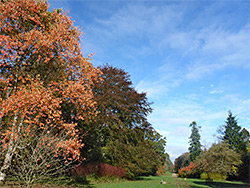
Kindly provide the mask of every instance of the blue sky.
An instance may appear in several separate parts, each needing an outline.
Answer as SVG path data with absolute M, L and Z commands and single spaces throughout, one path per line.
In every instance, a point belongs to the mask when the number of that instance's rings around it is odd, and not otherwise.
M 62 8 L 69 11 L 69 15 L 75 20 L 75 24 L 83 29 L 84 34 L 82 39 L 84 55 L 95 53 L 92 63 L 96 66 L 108 63 L 123 69 L 129 73 L 136 89 L 140 92 L 146 92 L 150 102 L 155 102 L 152 106 L 154 110 L 148 119 L 155 129 L 167 138 L 167 151 L 170 155 L 172 160 L 188 150 L 188 137 L 192 134 L 188 124 L 195 120 L 201 128 L 201 141 L 204 146 L 208 147 L 217 140 L 215 136 L 219 127 L 224 124 L 230 109 L 237 117 L 239 125 L 246 128 L 250 131 L 250 21 L 250 2 L 237 0 L 206 1 L 184 0 L 160 0 L 156 1 L 140 0 L 135 1 L 129 0 L 112 0 L 106 1 L 92 0 L 49 0 L 50 8 Z

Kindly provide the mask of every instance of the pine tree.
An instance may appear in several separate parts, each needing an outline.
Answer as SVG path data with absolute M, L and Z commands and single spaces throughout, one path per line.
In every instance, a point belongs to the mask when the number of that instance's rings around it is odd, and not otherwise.
M 200 137 L 201 137 L 199 133 L 199 129 L 202 128 L 196 125 L 198 124 L 194 121 L 188 126 L 191 127 L 192 127 L 191 134 L 189 138 L 190 139 L 189 144 L 190 142 L 190 147 L 188 148 L 190 153 L 189 159 L 189 163 L 195 160 L 197 156 L 199 156 L 202 150 L 201 149 Z
M 223 141 L 227 141 L 230 146 L 230 149 L 235 149 L 233 150 L 239 151 L 242 146 L 243 142 L 242 143 L 241 132 L 241 128 L 238 124 L 237 119 L 236 121 L 236 116 L 233 116 L 231 110 L 230 112 L 229 110 L 227 119 L 225 123 L 226 123 L 223 127 L 224 129 L 222 139 Z

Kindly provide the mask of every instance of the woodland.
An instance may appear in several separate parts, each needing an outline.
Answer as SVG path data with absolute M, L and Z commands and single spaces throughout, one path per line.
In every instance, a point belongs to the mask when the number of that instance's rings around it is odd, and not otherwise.
M 168 171 L 172 172 L 173 166 L 165 149 L 167 140 L 155 130 L 146 118 L 152 111 L 151 105 L 145 93 L 138 92 L 134 87 L 129 74 L 122 69 L 106 64 L 95 68 L 91 63 L 92 54 L 84 57 L 80 41 L 83 34 L 79 28 L 75 26 L 68 14 L 60 9 L 49 11 L 49 4 L 43 0 L 0 0 L 0 137 L 0 185 L 10 181 L 29 187 L 53 178 L 68 177 L 83 178 L 90 177 L 96 179 L 104 177 L 115 178 L 135 179 L 140 176 L 161 175 Z M 204 151 L 200 142 L 199 128 L 195 122 L 190 123 L 191 131 L 189 152 L 182 155 L 175 160 L 174 170 L 182 177 L 201 177 L 205 179 L 217 179 L 213 177 L 249 180 L 249 164 L 250 158 L 249 133 L 238 125 L 234 115 L 229 111 L 229 116 L 221 133 L 221 142 Z
M 204 180 L 210 181 L 217 180 L 234 180 L 248 182 L 250 181 L 250 168 L 249 164 L 250 160 L 250 134 L 246 129 L 239 126 L 236 117 L 229 110 L 228 116 L 223 126 L 219 127 L 218 131 L 218 143 L 213 143 L 210 148 L 202 148 L 202 145 L 200 141 L 200 131 L 201 127 L 197 125 L 195 121 L 190 124 L 191 130 L 191 134 L 189 138 L 189 152 L 184 153 L 175 159 L 174 166 L 174 170 L 178 175 L 179 177 L 186 178 L 200 178 Z
M 132 179 L 139 175 L 162 174 L 165 170 L 165 160 L 168 155 L 164 149 L 166 141 L 150 124 L 147 120 L 147 116 L 152 110 L 145 93 L 138 93 L 133 86 L 128 73 L 123 70 L 107 64 L 96 68 L 91 63 L 91 54 L 84 58 L 80 42 L 82 33 L 78 27 L 74 26 L 70 17 L 60 9 L 49 11 L 49 6 L 47 2 L 42 0 L 1 0 L 0 5 L 0 86 L 0 130 L 1 134 L 0 155 L 0 184 L 14 178 L 29 188 L 33 184 L 43 181 L 52 177 L 58 177 L 62 175 L 86 176 L 95 174 L 95 176 L 111 176 Z

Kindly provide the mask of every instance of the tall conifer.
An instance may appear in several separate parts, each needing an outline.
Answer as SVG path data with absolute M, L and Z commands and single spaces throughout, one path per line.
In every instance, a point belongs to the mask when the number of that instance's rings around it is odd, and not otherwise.
M 241 136 L 242 136 L 241 130 L 241 126 L 239 126 L 237 120 L 236 121 L 236 116 L 233 116 L 231 110 L 230 112 L 229 110 L 227 119 L 225 123 L 226 123 L 223 127 L 224 129 L 222 139 L 223 141 L 227 141 L 229 143 L 230 147 L 230 149 L 235 149 L 233 150 L 239 151 L 243 144 Z
M 190 153 L 189 160 L 189 162 L 191 162 L 195 160 L 197 156 L 199 156 L 202 150 L 201 149 L 200 137 L 201 137 L 199 133 L 199 129 L 202 128 L 196 125 L 198 124 L 194 121 L 188 126 L 191 127 L 192 127 L 191 134 L 189 138 L 190 147 L 188 148 Z

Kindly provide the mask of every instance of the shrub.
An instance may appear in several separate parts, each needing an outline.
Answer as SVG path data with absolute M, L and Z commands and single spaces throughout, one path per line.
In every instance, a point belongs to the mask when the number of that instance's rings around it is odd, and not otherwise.
M 98 167 L 98 170 L 97 175 L 101 177 L 119 177 L 121 178 L 125 176 L 126 175 L 124 170 L 122 168 L 115 166 L 114 166 L 107 164 L 100 163 Z
M 157 171 L 155 175 L 159 176 L 164 174 L 166 171 L 166 166 L 164 165 L 165 166 L 159 167 L 158 166 Z
M 226 180 L 227 176 L 222 174 L 216 173 L 202 173 L 200 177 L 201 179 L 206 180 Z
M 192 175 L 191 171 L 195 168 L 195 164 L 192 162 L 188 165 L 190 166 L 185 167 L 180 169 L 178 173 L 178 176 L 184 178 L 191 177 L 191 173 Z
M 89 163 L 91 164 L 86 164 L 78 166 L 75 169 L 74 167 L 73 173 L 72 171 L 73 176 L 79 177 L 84 176 L 95 175 L 99 177 L 119 177 L 121 178 L 125 176 L 126 175 L 125 170 L 119 167 L 110 165 L 109 164 L 101 163 Z
M 75 167 L 72 172 L 72 175 L 75 176 L 81 177 L 82 176 L 88 176 L 92 174 L 95 174 L 97 172 L 98 168 L 97 163 L 93 163 L 95 164 L 86 164 Z

